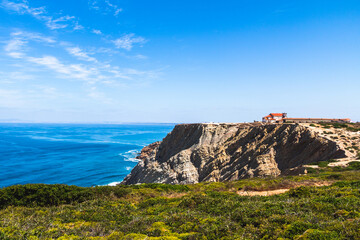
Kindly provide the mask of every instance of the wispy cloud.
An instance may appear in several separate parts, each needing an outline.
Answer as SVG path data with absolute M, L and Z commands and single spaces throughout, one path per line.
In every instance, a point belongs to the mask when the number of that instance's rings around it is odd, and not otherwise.
M 79 59 L 87 61 L 97 62 L 97 61 L 94 57 L 90 57 L 88 53 L 85 52 L 78 47 L 69 47 L 65 49 L 69 52 L 68 53 L 78 58 Z
M 18 31 L 11 33 L 11 35 L 13 38 L 6 44 L 4 49 L 7 53 L 10 56 L 14 58 L 22 58 L 24 55 L 24 48 L 28 42 L 28 40 L 32 40 L 40 42 L 51 43 L 55 43 L 55 40 L 49 37 L 45 37 L 39 34 L 26 32 Z
M 89 0 L 89 8 L 100 12 L 103 14 L 108 14 L 110 13 L 114 15 L 114 16 L 118 16 L 119 13 L 123 11 L 123 9 L 117 5 L 113 3 L 109 0 Z
M 148 57 L 144 55 L 140 54 L 137 54 L 133 56 L 128 56 L 128 58 L 137 59 L 142 59 L 140 60 L 147 59 L 148 59 Z
M 145 43 L 146 43 L 147 40 L 144 38 L 139 36 L 135 36 L 134 32 L 129 34 L 126 34 L 119 38 L 115 40 L 113 40 L 113 42 L 117 48 L 128 50 L 128 51 L 132 49 L 135 44 L 139 44 L 141 45 Z
M 121 11 L 122 13 L 123 9 L 114 4 L 111 3 L 110 0 L 105 0 L 105 2 L 107 5 L 108 6 L 113 9 L 114 13 L 114 16 L 117 16 Z
M 58 73 L 60 73 L 69 77 L 72 78 L 84 80 L 90 82 L 94 82 L 101 77 L 97 74 L 97 73 L 96 69 L 90 69 L 80 64 L 65 64 L 59 61 L 56 57 L 52 56 L 44 56 L 42 57 L 27 57 L 26 60 L 33 63 L 44 66 Z
M 81 25 L 77 22 L 75 22 L 75 25 L 73 29 L 76 30 L 81 30 L 85 28 L 85 27 Z
M 14 11 L 20 14 L 29 14 L 34 16 L 38 16 L 43 14 L 46 13 L 45 7 L 32 8 L 28 6 L 28 1 L 25 0 L 15 1 L 2 0 L 1 5 L 3 8 Z
M 52 30 L 56 29 L 60 29 L 65 28 L 69 26 L 69 21 L 70 21 L 76 18 L 74 16 L 70 16 L 66 15 L 67 16 L 58 17 L 60 18 L 53 19 L 53 17 L 45 16 L 41 16 L 40 20 L 45 20 L 46 24 L 46 26 Z
M 23 47 L 24 47 L 26 43 L 27 42 L 21 39 L 15 38 L 16 39 L 11 39 L 7 44 L 4 49 L 7 53 L 10 56 L 14 58 L 22 58 L 24 55 L 23 51 Z
M 12 33 L 11 32 L 11 36 L 18 38 L 27 39 L 36 40 L 34 41 L 50 43 L 55 43 L 56 41 L 54 38 L 50 37 L 44 36 L 40 34 L 32 32 L 20 31 L 16 31 Z
M 52 30 L 59 29 L 68 28 L 66 27 L 71 27 L 75 30 L 81 29 L 83 26 L 79 25 L 74 16 L 64 15 L 66 16 L 61 16 L 56 18 L 48 14 L 44 6 L 38 7 L 31 7 L 27 0 L 13 1 L 6 0 L 2 0 L 0 6 L 5 9 L 15 12 L 22 15 L 28 14 L 41 21 L 44 22 L 47 27 Z
M 4 47 L 4 49 L 8 56 L 17 59 L 22 60 L 28 63 L 37 65 L 53 71 L 61 77 L 71 79 L 77 79 L 82 80 L 90 84 L 99 83 L 103 83 L 107 85 L 112 84 L 118 85 L 116 81 L 121 80 L 147 79 L 154 78 L 159 75 L 157 71 L 142 71 L 134 69 L 117 67 L 105 62 L 99 62 L 96 58 L 91 56 L 94 52 L 87 52 L 80 48 L 81 47 L 74 46 L 70 43 L 60 42 L 52 38 L 35 33 L 17 31 L 11 34 L 11 38 Z M 37 41 L 46 44 L 50 47 L 59 47 L 65 50 L 73 57 L 86 61 L 87 63 L 80 64 L 78 63 L 74 64 L 51 55 L 36 56 L 36 54 L 31 54 L 30 41 Z
M 103 33 L 101 31 L 97 29 L 93 29 L 92 32 L 98 35 L 101 35 Z
M 29 56 L 26 51 L 26 48 L 29 41 L 36 41 L 46 43 L 53 43 L 57 42 L 54 39 L 40 35 L 40 34 L 25 32 L 18 31 L 11 34 L 12 37 L 5 46 L 4 49 L 8 56 L 19 59 L 23 59 L 27 62 L 39 65 L 45 67 L 63 75 L 67 77 L 72 78 L 84 80 L 89 82 L 93 82 L 102 79 L 102 75 L 98 73 L 97 68 L 85 66 L 80 64 L 66 64 L 62 62 L 54 56 L 47 55 L 41 57 Z M 82 58 L 87 61 L 91 61 L 96 62 L 96 59 L 89 56 L 79 48 L 75 47 L 68 47 L 66 50 L 72 55 L 78 58 Z

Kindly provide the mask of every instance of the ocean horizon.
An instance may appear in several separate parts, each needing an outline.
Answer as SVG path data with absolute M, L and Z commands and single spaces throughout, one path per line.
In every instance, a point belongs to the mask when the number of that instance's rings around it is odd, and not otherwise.
M 138 161 L 135 157 L 143 147 L 153 142 L 162 140 L 173 128 L 175 124 L 159 123 L 137 123 L 117 124 L 105 123 L 99 124 L 45 123 L 0 123 L 0 188 L 13 185 L 34 183 L 75 185 L 85 187 L 103 185 L 115 185 L 121 182 L 125 176 L 129 174 Z

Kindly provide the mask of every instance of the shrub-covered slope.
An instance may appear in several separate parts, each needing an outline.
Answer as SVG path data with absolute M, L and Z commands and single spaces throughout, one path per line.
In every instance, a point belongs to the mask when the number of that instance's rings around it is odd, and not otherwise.
M 303 176 L 283 177 L 262 179 L 256 178 L 232 182 L 204 183 L 188 185 L 147 184 L 127 186 L 82 188 L 74 186 L 58 185 L 22 185 L 0 189 L 0 239 L 360 239 L 360 180 L 359 163 L 353 163 L 348 169 L 336 168 L 326 168 L 313 169 L 313 173 Z M 239 196 L 239 191 L 264 191 L 282 188 L 293 188 L 289 191 L 280 195 L 266 196 Z M 325 183 L 329 186 L 313 187 L 314 183 Z

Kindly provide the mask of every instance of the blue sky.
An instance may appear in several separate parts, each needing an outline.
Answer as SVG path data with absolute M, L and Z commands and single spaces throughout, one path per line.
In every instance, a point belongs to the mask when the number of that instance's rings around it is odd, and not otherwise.
M 220 1 L 158 0 L 63 0 L 59 1 L 31 0 L 0 0 L 0 121 L 55 122 L 235 122 L 259 120 L 270 112 L 287 112 L 290 117 L 348 117 L 356 121 L 360 121 L 360 1 L 348 1 L 235 0 Z

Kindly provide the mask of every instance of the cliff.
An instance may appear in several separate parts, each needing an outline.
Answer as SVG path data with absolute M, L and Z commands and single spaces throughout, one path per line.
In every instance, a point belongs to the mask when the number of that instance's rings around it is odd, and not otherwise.
M 160 142 L 154 143 L 143 149 L 139 157 L 140 161 L 127 177 L 123 180 L 122 184 L 151 183 L 162 183 L 181 184 L 196 183 L 206 181 L 230 181 L 253 177 L 277 176 L 283 173 L 291 172 L 304 164 L 336 158 L 346 157 L 346 150 L 336 142 L 321 136 L 309 127 L 296 124 L 263 125 L 259 123 L 248 124 L 244 123 L 237 124 L 179 124 Z

